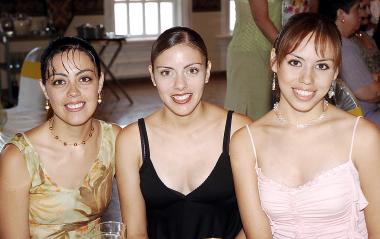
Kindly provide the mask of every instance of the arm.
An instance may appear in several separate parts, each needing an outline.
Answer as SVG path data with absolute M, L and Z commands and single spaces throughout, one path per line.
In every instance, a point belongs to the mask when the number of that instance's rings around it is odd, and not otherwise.
M 371 83 L 365 86 L 360 88 L 353 92 L 356 97 L 361 100 L 369 102 L 376 103 L 380 101 L 380 82 L 378 81 L 372 81 Z M 372 76 L 374 80 L 374 76 L 372 74 Z
M 356 97 L 360 100 L 368 102 L 378 102 L 380 99 L 380 82 L 374 82 L 373 77 L 364 61 L 359 48 L 354 43 L 347 39 L 343 39 L 342 54 L 342 65 L 340 75 L 341 77 L 347 84 Z
M 273 44 L 277 36 L 278 32 L 278 30 L 274 24 L 269 17 L 268 1 L 266 0 L 249 0 L 252 15 L 255 22 L 258 27 L 266 38 Z
M 7 145 L 1 154 L 0 159 L 0 228 L 0 238 L 18 238 L 23 239 L 30 238 L 29 225 L 29 191 L 31 184 L 31 180 L 26 163 L 21 152 L 13 145 Z
M 248 239 L 261 238 L 259 239 L 272 238 L 271 229 L 266 215 L 262 209 L 259 196 L 257 176 L 255 170 L 255 163 L 256 159 L 250 142 L 248 133 L 245 127 L 236 132 L 231 139 L 230 150 L 231 163 L 234 180 L 235 189 L 241 217 L 245 234 Z
M 140 189 L 140 180 L 139 171 L 141 164 L 141 148 L 139 139 L 140 139 L 138 128 L 136 123 L 126 127 L 120 132 L 116 141 L 116 175 L 122 219 L 126 225 L 127 231 L 127 239 L 144 239 L 148 238 L 145 206 L 145 202 Z
M 377 183 L 380 182 L 380 132 L 378 127 L 373 124 L 363 120 L 360 120 L 358 127 L 357 134 L 354 144 L 353 153 L 353 159 L 358 170 L 361 187 L 365 196 L 368 201 L 368 205 L 364 210 L 369 239 L 380 239 L 380 188 Z

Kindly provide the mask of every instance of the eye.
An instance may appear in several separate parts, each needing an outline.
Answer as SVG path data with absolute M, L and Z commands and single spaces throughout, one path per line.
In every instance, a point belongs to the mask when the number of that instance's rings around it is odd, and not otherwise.
M 197 74 L 199 71 L 199 69 L 195 67 L 191 67 L 189 70 L 190 73 L 193 74 Z
M 80 78 L 80 82 L 87 83 L 88 83 L 93 80 L 91 79 L 93 78 L 85 76 Z
M 173 74 L 172 71 L 171 71 L 168 69 L 164 69 L 159 71 L 160 76 L 164 77 L 168 77 L 172 75 Z
M 330 69 L 330 66 L 328 64 L 324 63 L 319 63 L 321 64 L 317 64 L 316 67 L 317 69 L 322 70 L 326 70 Z
M 297 67 L 301 67 L 302 65 L 300 61 L 298 60 L 289 60 L 288 63 L 289 65 Z
M 51 84 L 54 86 L 62 86 L 66 84 L 66 81 L 62 79 L 54 79 Z

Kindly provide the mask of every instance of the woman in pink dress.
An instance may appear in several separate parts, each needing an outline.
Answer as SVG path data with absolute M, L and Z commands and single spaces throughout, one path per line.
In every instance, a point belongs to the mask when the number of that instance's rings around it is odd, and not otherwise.
M 243 225 L 247 238 L 273 238 L 277 239 L 292 238 L 316 238 L 320 239 L 343 238 L 359 239 L 370 238 L 380 238 L 380 191 L 378 185 L 380 178 L 380 131 L 375 125 L 364 119 L 357 117 L 328 104 L 325 98 L 334 95 L 331 86 L 338 74 L 341 61 L 341 40 L 339 32 L 334 23 L 317 14 L 303 13 L 292 17 L 278 37 L 271 52 L 271 68 L 275 76 L 275 89 L 280 89 L 278 102 L 271 111 L 260 119 L 236 132 L 233 137 L 230 145 L 231 161 L 237 197 Z

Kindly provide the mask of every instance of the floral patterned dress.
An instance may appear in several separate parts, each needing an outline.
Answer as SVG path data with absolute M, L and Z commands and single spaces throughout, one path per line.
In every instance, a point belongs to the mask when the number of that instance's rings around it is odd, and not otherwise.
M 65 188 L 56 184 L 48 175 L 40 158 L 25 134 L 18 134 L 12 139 L 10 143 L 15 145 L 24 155 L 29 173 L 32 179 L 31 186 L 29 192 L 29 219 L 30 235 L 32 239 L 37 238 L 59 239 L 76 238 L 92 238 L 91 234 L 94 227 L 99 221 L 101 215 L 107 207 L 110 201 L 112 192 L 112 181 L 115 171 L 115 136 L 111 125 L 99 120 L 101 127 L 101 135 L 102 139 L 100 148 L 97 159 L 94 162 L 79 188 L 75 189 Z

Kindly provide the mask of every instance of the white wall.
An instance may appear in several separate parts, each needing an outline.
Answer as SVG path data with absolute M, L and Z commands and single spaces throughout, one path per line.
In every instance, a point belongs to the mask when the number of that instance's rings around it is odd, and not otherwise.
M 222 0 L 222 11 L 218 12 L 205 12 L 193 13 L 191 10 L 191 0 L 183 0 L 183 4 L 182 8 L 185 12 L 182 19 L 183 25 L 188 26 L 199 32 L 204 39 L 208 48 L 210 58 L 212 62 L 212 71 L 225 71 L 226 67 L 226 49 L 230 38 L 224 28 L 226 24 L 225 7 L 228 0 Z M 141 77 L 148 77 L 147 67 L 150 61 L 150 52 L 152 43 L 154 39 L 151 40 L 139 41 L 135 40 L 131 41 L 127 40 L 113 65 L 112 70 L 116 77 L 126 79 Z M 112 15 L 112 10 L 105 8 L 105 15 L 83 16 L 75 16 L 67 30 L 65 35 L 77 35 L 76 28 L 84 23 L 99 24 L 105 24 L 106 30 L 111 29 Z M 15 45 L 11 44 L 11 51 L 25 51 L 32 48 L 37 45 L 47 45 L 46 41 L 41 42 L 23 42 Z M 107 63 L 116 47 L 111 45 L 104 54 L 104 59 Z M 95 48 L 100 48 L 100 45 L 95 45 Z M 107 8 L 107 3 L 104 7 Z

